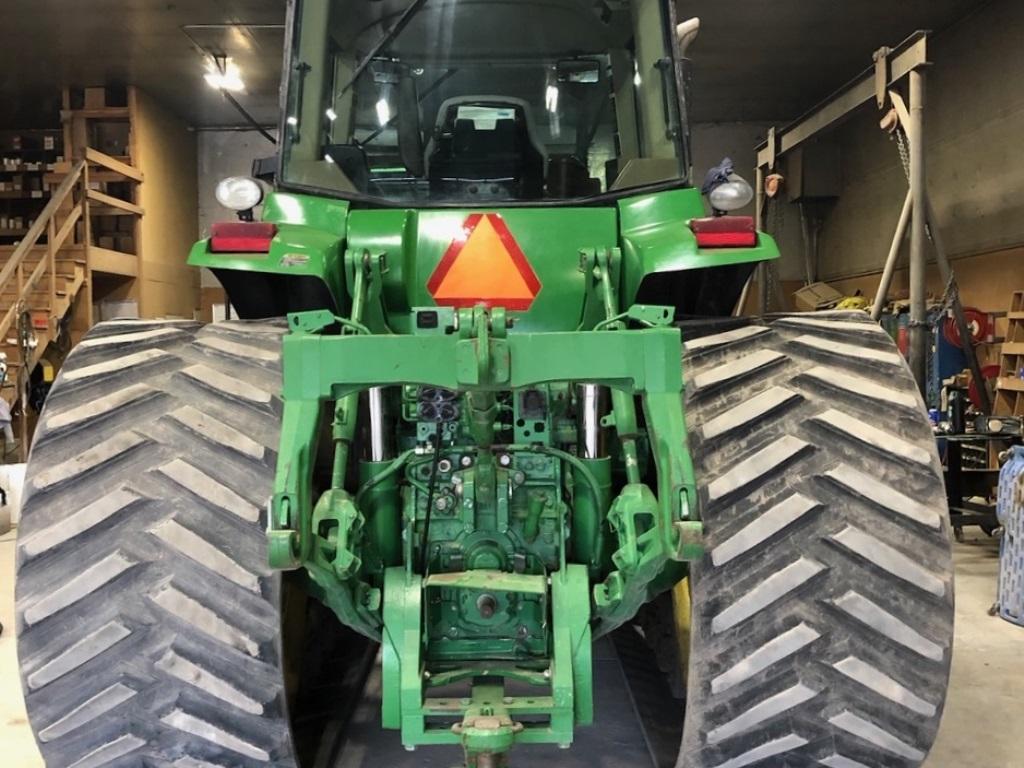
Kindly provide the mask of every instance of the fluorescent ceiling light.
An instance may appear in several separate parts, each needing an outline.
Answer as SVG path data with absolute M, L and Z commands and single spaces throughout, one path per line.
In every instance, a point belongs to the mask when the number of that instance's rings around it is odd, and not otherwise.
M 229 58 L 225 57 L 212 60 L 207 65 L 207 72 L 204 77 L 206 81 L 212 88 L 232 92 L 240 92 L 246 90 L 239 67 Z

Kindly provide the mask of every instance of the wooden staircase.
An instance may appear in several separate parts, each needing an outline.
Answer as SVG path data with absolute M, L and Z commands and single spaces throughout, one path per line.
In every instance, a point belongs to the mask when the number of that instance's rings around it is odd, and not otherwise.
M 17 459 L 24 461 L 27 455 L 31 429 L 29 409 L 25 406 L 32 372 L 44 357 L 62 359 L 62 354 L 53 355 L 54 347 L 66 353 L 92 324 L 92 302 L 80 300 L 90 290 L 91 276 L 90 252 L 97 250 L 91 243 L 90 218 L 112 209 L 140 216 L 142 211 L 133 202 L 117 199 L 99 190 L 90 175 L 94 174 L 102 181 L 141 182 L 140 172 L 122 161 L 87 148 L 82 158 L 66 165 L 54 180 L 57 185 L 48 204 L 0 270 L 0 352 L 6 355 L 8 372 L 0 387 L 0 395 L 10 407 L 18 440 Z M 9 446 L 4 455 L 13 459 Z M 76 311 L 83 304 L 87 311 Z

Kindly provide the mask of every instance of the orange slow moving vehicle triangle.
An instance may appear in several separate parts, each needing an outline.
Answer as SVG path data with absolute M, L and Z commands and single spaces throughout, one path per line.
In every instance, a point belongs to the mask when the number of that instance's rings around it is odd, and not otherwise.
M 427 288 L 438 305 L 462 308 L 484 304 L 489 307 L 500 306 L 516 311 L 527 311 L 542 287 L 538 278 L 501 216 L 495 213 L 469 215 L 463 224 L 462 231 L 452 242 L 428 281 Z

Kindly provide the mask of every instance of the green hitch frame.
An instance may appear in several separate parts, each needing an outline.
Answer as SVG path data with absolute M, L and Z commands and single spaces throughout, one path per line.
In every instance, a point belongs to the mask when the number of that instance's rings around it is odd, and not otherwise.
M 587 597 L 589 578 L 584 566 L 571 565 L 549 577 L 486 571 L 430 575 L 425 581 L 416 574 L 409 580 L 403 568 L 390 569 L 385 573 L 384 636 L 382 647 L 382 727 L 401 731 L 402 744 L 410 748 L 422 745 L 462 744 L 470 767 L 477 764 L 481 755 L 503 755 L 513 744 L 546 743 L 568 747 L 572 742 L 575 725 L 589 725 L 593 720 L 591 632 Z M 422 608 L 423 597 L 431 588 L 455 582 L 463 587 L 544 595 L 550 591 L 551 615 L 559 617 L 553 628 L 553 653 L 547 668 L 532 672 L 504 661 L 475 667 L 468 671 L 433 676 L 424 670 Z M 473 682 L 471 698 L 445 698 L 428 695 L 430 691 L 460 680 L 469 679 Z M 504 693 L 504 680 L 511 679 L 545 690 L 539 694 L 511 697 Z M 526 726 L 515 721 L 516 716 L 547 715 L 550 722 Z M 450 725 L 430 723 L 431 719 L 460 717 Z
M 421 335 L 371 335 L 362 323 L 362 312 L 380 286 L 384 257 L 348 252 L 344 258 L 353 278 L 352 317 L 339 319 L 327 310 L 292 314 L 283 344 L 284 410 L 280 450 L 268 526 L 270 562 L 277 569 L 306 568 L 318 596 L 349 627 L 383 644 L 383 725 L 401 730 L 404 745 L 462 744 L 470 767 L 503 753 L 514 743 L 571 744 L 574 726 L 592 720 L 591 643 L 631 618 L 642 604 L 686 575 L 686 562 L 703 554 L 695 482 L 688 451 L 682 400 L 681 338 L 666 307 L 635 306 L 619 314 L 615 288 L 619 254 L 615 249 L 581 253 L 581 269 L 604 304 L 606 317 L 590 332 L 509 333 L 504 309 L 458 309 L 454 333 Z M 587 382 L 610 389 L 612 408 L 602 425 L 616 430 L 625 460 L 626 486 L 611 500 L 611 458 L 584 459 L 542 444 L 518 447 L 553 455 L 570 468 L 575 508 L 573 525 L 560 525 L 560 566 L 547 576 L 479 570 L 423 575 L 413 571 L 413 521 L 401 521 L 399 478 L 416 453 L 409 450 L 390 461 L 359 463 L 360 488 L 352 495 L 344 487 L 360 394 L 369 388 L 409 384 L 466 392 L 478 461 L 466 491 L 477 494 L 479 515 L 488 516 L 498 473 L 494 453 L 496 445 L 497 394 L 565 382 Z M 542 670 L 509 661 L 478 661 L 468 665 L 429 670 L 425 597 L 433 589 L 496 590 L 542 599 L 551 618 L 549 655 Z M 321 414 L 333 403 L 332 489 L 313 499 L 313 471 Z M 637 397 L 641 403 L 658 481 L 654 490 L 642 483 L 638 454 Z M 471 679 L 472 695 L 455 701 L 429 696 L 432 687 Z M 543 688 L 536 696 L 496 698 L 507 678 Z M 535 536 L 542 509 L 530 506 L 523 521 L 524 536 Z M 542 727 L 516 721 L 526 714 L 548 716 Z M 437 717 L 457 719 L 450 727 L 435 727 Z M 629 330 L 628 320 L 647 327 Z

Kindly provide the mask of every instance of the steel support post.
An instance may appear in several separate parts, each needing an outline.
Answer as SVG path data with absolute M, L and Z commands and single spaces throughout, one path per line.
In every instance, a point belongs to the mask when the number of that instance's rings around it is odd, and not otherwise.
M 912 193 L 908 191 L 881 278 L 872 309 L 872 319 L 877 322 L 880 318 L 884 308 L 900 251 L 910 221 L 913 203 Z
M 910 367 L 921 392 L 925 391 L 927 379 L 927 352 L 929 343 L 926 308 L 926 272 L 927 222 L 924 114 L 926 100 L 924 71 L 920 67 L 910 73 L 910 186 L 912 206 L 911 240 L 909 266 L 910 320 L 909 338 L 910 344 Z
M 757 280 L 759 292 L 759 312 L 764 315 L 767 311 L 767 266 L 766 262 L 760 262 L 756 268 L 754 273 L 744 288 L 737 310 L 734 314 L 742 315 L 749 290 L 751 280 Z M 755 188 L 755 229 L 760 232 L 764 231 L 765 180 L 766 176 L 764 167 L 759 165 L 756 171 Z

